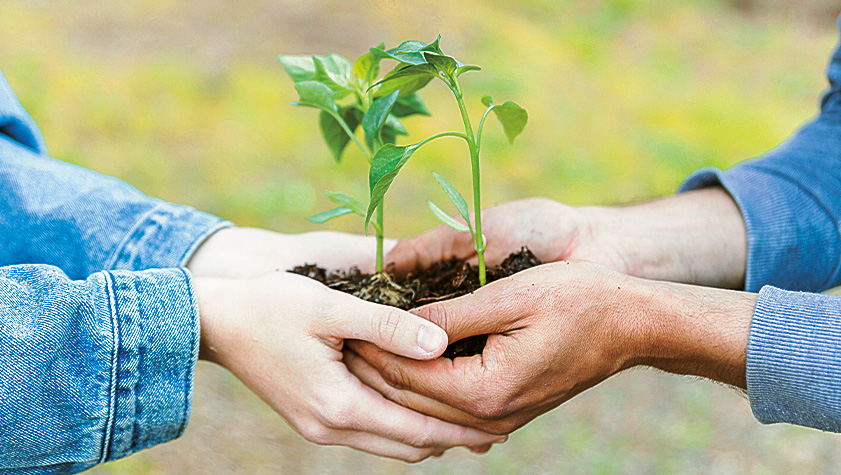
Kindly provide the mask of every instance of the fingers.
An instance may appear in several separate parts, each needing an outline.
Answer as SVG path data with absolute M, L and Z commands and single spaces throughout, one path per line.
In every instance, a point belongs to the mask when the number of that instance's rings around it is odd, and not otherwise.
M 338 302 L 335 310 L 339 315 L 339 328 L 335 329 L 334 337 L 364 340 L 392 353 L 414 359 L 428 359 L 437 357 L 446 349 L 448 338 L 444 330 L 424 319 L 405 311 L 392 307 L 367 302 L 354 298 L 346 298 Z
M 518 301 L 505 298 L 510 282 L 500 281 L 490 284 L 475 292 L 456 298 L 431 304 L 411 310 L 411 313 L 431 322 L 444 329 L 452 342 L 471 336 L 498 333 L 502 333 L 511 328 L 512 323 L 521 312 L 513 305 Z
M 423 270 L 428 268 L 435 263 L 455 257 L 460 258 L 466 258 L 474 254 L 472 239 L 469 233 L 460 233 L 446 226 L 442 225 L 431 230 L 412 238 L 398 241 L 386 257 L 386 262 L 393 266 L 394 275 L 402 276 L 410 272 Z

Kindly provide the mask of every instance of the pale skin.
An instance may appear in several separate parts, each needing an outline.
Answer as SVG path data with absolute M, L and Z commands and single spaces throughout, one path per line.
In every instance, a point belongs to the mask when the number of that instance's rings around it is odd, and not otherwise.
M 712 187 L 626 208 L 572 207 L 541 198 L 509 203 L 483 211 L 488 261 L 495 262 L 525 244 L 547 264 L 490 284 L 469 295 L 417 309 L 412 312 L 444 328 L 451 342 L 473 335 L 490 334 L 483 354 L 465 358 L 416 361 L 396 356 L 364 342 L 349 342 L 344 361 L 359 379 L 393 401 L 435 417 L 497 434 L 506 434 L 613 375 L 634 366 L 652 366 L 669 372 L 704 377 L 745 390 L 745 369 L 750 323 L 757 295 L 722 288 L 739 288 L 743 283 L 747 249 L 745 226 L 736 205 L 724 190 Z M 452 256 L 472 258 L 470 237 L 442 227 L 396 245 L 389 257 L 403 273 Z
M 308 278 L 284 271 L 306 262 L 332 267 L 363 266 L 374 261 L 375 240 L 341 233 L 316 233 L 285 235 L 257 229 L 235 228 L 216 232 L 198 250 L 189 263 L 200 314 L 201 336 L 199 357 L 227 368 L 309 441 L 325 445 L 343 445 L 382 456 L 413 462 L 440 455 L 452 447 L 463 446 L 481 454 L 506 438 L 431 417 L 391 402 L 348 371 L 343 354 L 345 339 L 363 340 L 402 357 L 425 360 L 437 357 L 445 350 L 447 338 L 442 328 L 408 312 L 363 301 L 328 288 Z

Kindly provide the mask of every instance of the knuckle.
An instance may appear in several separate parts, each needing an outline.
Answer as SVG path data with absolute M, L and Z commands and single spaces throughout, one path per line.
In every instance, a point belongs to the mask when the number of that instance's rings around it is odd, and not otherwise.
M 411 390 L 411 384 L 408 375 L 403 367 L 398 362 L 390 361 L 384 364 L 381 371 L 381 375 L 388 385 L 398 390 Z
M 408 442 L 409 445 L 416 448 L 429 448 L 435 446 L 435 441 L 429 426 L 428 420 L 423 430 L 418 433 L 413 435 L 411 439 Z
M 396 309 L 389 308 L 384 310 L 380 318 L 376 319 L 375 324 L 374 333 L 377 337 L 379 341 L 388 344 L 393 343 L 397 338 L 400 330 L 402 318 L 400 312 Z
M 330 429 L 339 430 L 352 429 L 354 424 L 354 411 L 352 406 L 347 401 L 337 398 L 328 402 L 321 407 L 319 412 L 319 416 L 325 427 Z
M 320 445 L 328 445 L 332 443 L 332 431 L 323 425 L 318 423 L 312 422 L 299 427 L 299 430 L 302 436 L 308 441 Z
M 427 307 L 424 316 L 424 318 L 440 327 L 446 331 L 450 330 L 450 313 L 448 310 L 447 306 L 439 304 L 434 304 Z

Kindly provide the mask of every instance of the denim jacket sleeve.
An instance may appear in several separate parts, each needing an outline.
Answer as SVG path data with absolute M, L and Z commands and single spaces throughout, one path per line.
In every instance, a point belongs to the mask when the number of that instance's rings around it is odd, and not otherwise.
M 784 422 L 841 432 L 841 298 L 796 291 L 821 291 L 841 284 L 841 49 L 839 45 L 828 66 L 830 88 L 823 98 L 819 116 L 804 126 L 787 141 L 758 159 L 742 163 L 726 171 L 710 168 L 697 171 L 682 184 L 681 191 L 716 185 L 723 186 L 733 197 L 740 209 L 746 225 L 748 250 L 745 289 L 759 294 L 752 321 L 747 360 L 748 393 L 754 415 L 763 423 Z
M 198 348 L 199 322 L 190 276 L 182 267 L 205 237 L 230 223 L 185 206 L 172 205 L 146 196 L 122 181 L 47 157 L 41 135 L 0 74 L 0 473 L 73 473 L 179 436 L 189 416 L 193 375 Z

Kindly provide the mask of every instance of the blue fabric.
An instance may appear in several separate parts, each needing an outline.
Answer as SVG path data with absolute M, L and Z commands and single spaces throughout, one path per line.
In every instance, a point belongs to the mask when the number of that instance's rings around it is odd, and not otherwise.
M 48 157 L 40 134 L 0 73 L 0 473 L 74 473 L 180 436 L 190 415 L 193 375 L 199 344 L 198 311 L 187 270 L 181 269 L 196 248 L 214 231 L 232 224 L 185 206 L 169 204 L 146 196 L 121 181 Z
M 819 292 L 841 284 L 841 49 L 839 45 L 828 67 L 829 88 L 822 101 L 819 116 L 804 126 L 787 141 L 758 159 L 740 164 L 726 171 L 710 167 L 696 172 L 682 184 L 680 191 L 718 185 L 722 186 L 731 194 L 741 210 L 747 229 L 747 260 L 745 289 L 752 292 L 760 291 L 752 322 L 747 362 L 748 392 L 754 414 L 762 423 L 787 422 L 841 433 L 841 298 L 793 291 Z

